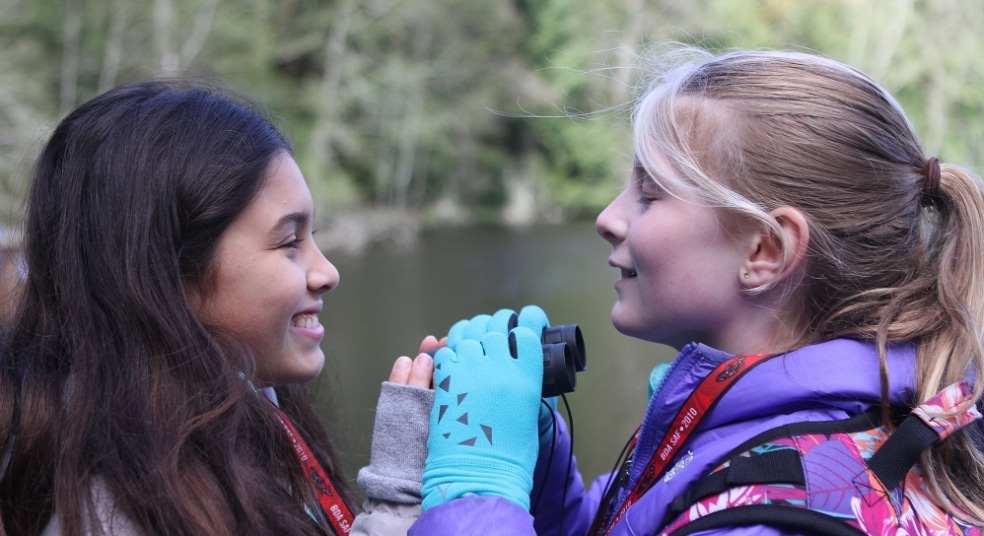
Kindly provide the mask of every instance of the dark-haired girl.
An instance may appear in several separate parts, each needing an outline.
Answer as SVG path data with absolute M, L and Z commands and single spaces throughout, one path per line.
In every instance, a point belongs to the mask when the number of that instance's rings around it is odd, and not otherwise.
M 319 345 L 326 331 L 319 321 L 323 294 L 338 285 L 339 274 L 313 241 L 314 203 L 285 136 L 248 101 L 199 83 L 153 81 L 122 86 L 84 103 L 58 125 L 39 157 L 31 185 L 25 236 L 27 280 L 0 359 L 0 519 L 7 534 L 325 535 L 349 533 L 359 510 L 327 433 L 300 385 L 320 374 L 325 358 Z M 399 359 L 392 380 L 410 387 L 430 384 L 427 359 L 414 365 Z

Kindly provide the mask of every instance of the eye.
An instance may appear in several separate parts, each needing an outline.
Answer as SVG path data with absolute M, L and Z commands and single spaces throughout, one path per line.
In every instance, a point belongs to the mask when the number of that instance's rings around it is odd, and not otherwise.
M 638 202 L 643 205 L 648 205 L 660 198 L 660 188 L 642 165 L 637 162 L 633 168 L 632 181 L 633 188 L 638 194 Z
M 637 183 L 637 190 L 639 195 L 638 200 L 639 204 L 648 205 L 661 198 L 661 192 L 659 186 L 651 179 L 647 176 L 641 176 Z
M 295 249 L 299 248 L 302 241 L 303 240 L 296 235 L 291 235 L 286 242 L 281 245 L 282 248 Z

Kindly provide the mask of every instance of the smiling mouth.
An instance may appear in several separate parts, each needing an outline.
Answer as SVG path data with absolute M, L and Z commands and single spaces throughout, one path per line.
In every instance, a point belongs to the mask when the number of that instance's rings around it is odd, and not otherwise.
M 295 316 L 291 320 L 291 326 L 306 329 L 312 329 L 317 328 L 320 324 L 318 316 L 311 314 L 303 314 Z

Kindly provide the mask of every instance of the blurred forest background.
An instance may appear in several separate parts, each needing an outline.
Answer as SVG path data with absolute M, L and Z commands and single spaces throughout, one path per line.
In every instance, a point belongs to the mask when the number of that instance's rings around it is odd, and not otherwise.
M 318 201 L 324 247 L 354 249 L 377 240 L 411 241 L 427 225 L 475 222 L 540 223 L 592 218 L 610 199 L 631 159 L 625 105 L 632 97 L 633 66 L 646 45 L 669 40 L 697 43 L 709 48 L 754 47 L 813 49 L 860 67 L 895 92 L 919 130 L 930 153 L 981 170 L 984 133 L 984 2 L 978 0 L 149 0 L 0 0 L 0 223 L 16 226 L 22 217 L 22 202 L 33 158 L 53 125 L 74 106 L 114 85 L 137 78 L 188 73 L 217 77 L 257 98 L 268 107 L 295 142 L 299 162 Z

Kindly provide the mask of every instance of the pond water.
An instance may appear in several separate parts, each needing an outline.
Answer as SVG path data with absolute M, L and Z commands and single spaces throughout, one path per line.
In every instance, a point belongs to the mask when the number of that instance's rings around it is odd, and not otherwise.
M 640 422 L 647 400 L 647 378 L 654 364 L 673 358 L 673 349 L 624 337 L 613 328 L 608 317 L 616 296 L 613 286 L 619 273 L 606 264 L 611 247 L 596 234 L 591 221 L 571 224 L 519 228 L 465 227 L 425 232 L 413 248 L 378 246 L 358 256 L 331 252 L 326 253 L 342 274 L 339 287 L 324 296 L 325 351 L 327 359 L 324 372 L 314 386 L 318 404 L 334 436 L 350 478 L 367 462 L 374 412 L 380 386 L 397 355 L 413 355 L 424 335 L 443 336 L 456 320 L 506 307 L 516 310 L 531 302 L 544 308 L 553 325 L 579 323 L 585 340 L 588 368 L 578 375 L 577 391 L 567 395 L 574 426 L 575 453 L 586 481 L 611 469 L 623 445 Z

